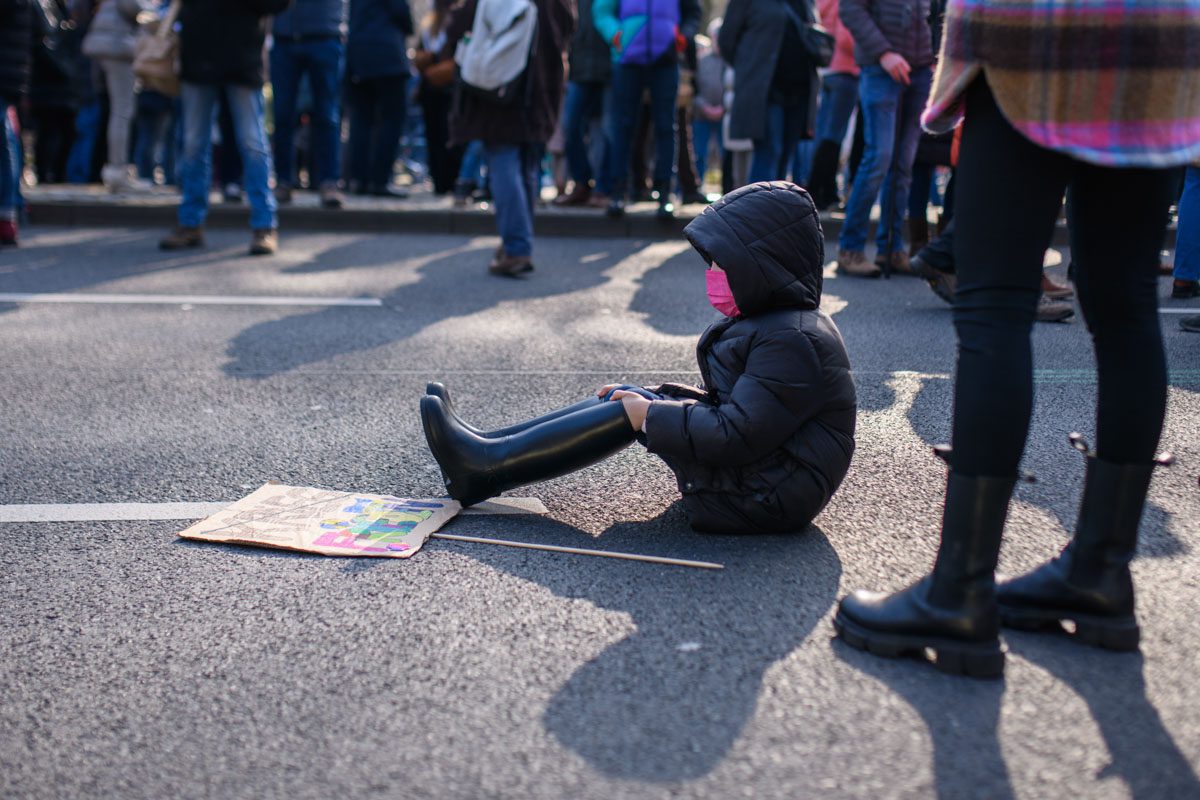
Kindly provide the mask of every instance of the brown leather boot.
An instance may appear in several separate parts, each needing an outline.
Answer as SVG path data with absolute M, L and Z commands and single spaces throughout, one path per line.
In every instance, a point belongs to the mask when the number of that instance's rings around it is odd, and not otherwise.
M 199 227 L 180 226 L 158 242 L 160 249 L 167 251 L 200 247 L 204 245 L 203 229 Z

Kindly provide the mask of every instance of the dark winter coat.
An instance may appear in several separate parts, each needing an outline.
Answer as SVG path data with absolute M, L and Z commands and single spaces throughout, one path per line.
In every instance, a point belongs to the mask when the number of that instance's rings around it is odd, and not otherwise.
M 592 22 L 592 0 L 578 0 L 578 25 L 570 44 L 568 77 L 570 81 L 580 83 L 606 83 L 611 79 L 612 63 L 610 46 L 603 39 Z
M 339 38 L 346 35 L 347 27 L 347 0 L 295 0 L 294 4 L 286 10 L 278 13 L 272 24 L 272 34 L 277 39 L 307 40 L 325 38 Z
M 32 67 L 32 48 L 34 40 L 34 0 L 0 0 L 0 97 L 9 103 L 14 102 L 28 91 Z
M 510 105 L 500 105 L 478 98 L 456 87 L 449 123 L 451 144 L 465 144 L 478 139 L 489 144 L 545 143 L 550 139 L 557 124 L 565 80 L 565 49 L 575 29 L 577 19 L 574 0 L 533 0 L 538 12 L 536 52 L 525 78 L 534 81 L 522 98 L 516 98 Z M 477 0 L 466 0 L 453 9 L 446 30 L 447 42 L 442 55 L 453 58 L 457 43 L 472 28 Z
M 347 75 L 352 80 L 398 75 L 408 76 L 410 70 L 406 50 L 406 38 L 415 32 L 408 0 L 351 0 L 349 37 L 347 43 Z
M 701 256 L 725 269 L 741 316 L 716 322 L 701 337 L 697 350 L 704 389 L 691 395 L 668 386 L 657 390 L 682 399 L 651 403 L 646 423 L 647 449 L 661 456 L 675 472 L 688 518 L 695 530 L 724 533 L 801 530 L 821 511 L 846 475 L 854 449 L 856 395 L 848 357 L 835 322 L 819 308 L 822 288 L 823 234 L 809 194 L 792 183 L 751 184 L 725 196 L 686 227 L 685 234 Z
M 735 139 L 764 139 L 767 131 L 767 108 L 777 63 L 787 27 L 794 24 L 784 7 L 785 0 L 730 0 L 718 38 L 718 45 L 722 58 L 734 68 L 734 99 L 729 114 L 729 137 Z M 816 69 L 811 63 L 804 77 L 808 84 L 807 101 L 787 108 L 789 129 L 800 132 L 799 138 L 810 138 L 808 131 L 815 125 L 816 105 L 819 93 L 819 81 Z M 810 7 L 808 17 L 812 20 L 811 2 L 806 0 L 805 5 Z
M 931 65 L 935 59 L 929 23 L 931 0 L 840 0 L 839 13 L 842 22 L 851 33 L 855 42 L 855 58 L 860 66 L 874 65 L 885 52 L 891 51 L 902 55 L 914 69 Z
M 181 79 L 188 83 L 262 87 L 265 75 L 263 47 L 271 15 L 281 12 L 288 7 L 290 0 L 183 0 L 180 16 L 180 37 Z

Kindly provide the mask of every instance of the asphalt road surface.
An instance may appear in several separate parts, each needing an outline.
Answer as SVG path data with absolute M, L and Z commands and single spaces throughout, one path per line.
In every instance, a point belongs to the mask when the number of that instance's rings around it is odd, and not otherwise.
M 954 344 L 949 310 L 918 280 L 863 281 L 827 275 L 825 304 L 843 330 L 860 386 L 858 454 L 843 488 L 810 530 L 787 536 L 703 536 L 688 531 L 667 469 L 636 446 L 589 470 L 512 493 L 542 499 L 548 516 L 459 517 L 446 532 L 716 561 L 716 572 L 432 540 L 413 560 L 335 559 L 185 542 L 174 535 L 187 521 L 0 523 L 0 796 L 160 798 L 1200 798 L 1200 563 L 1200 336 L 1177 330 L 1178 313 L 1162 315 L 1172 374 L 1165 443 L 1180 463 L 1155 475 L 1135 569 L 1145 641 L 1140 654 L 1106 654 L 1048 636 L 1009 633 L 1006 680 L 990 683 L 946 676 L 925 664 L 876 660 L 830 640 L 836 599 L 855 587 L 898 588 L 925 572 L 935 552 L 944 470 L 929 446 L 948 439 Z M 416 406 L 427 379 L 445 380 L 468 421 L 494 427 L 574 401 L 608 381 L 695 380 L 694 339 L 714 314 L 705 301 L 700 260 L 681 241 L 539 240 L 533 278 L 507 281 L 483 274 L 495 239 L 285 233 L 278 258 L 247 259 L 244 231 L 214 232 L 205 251 L 159 254 L 156 230 L 41 228 L 0 257 L 0 294 L 61 293 L 71 302 L 0 302 L 0 505 L 233 501 L 267 480 L 336 489 L 436 497 L 441 481 L 422 439 Z M 1039 481 L 1019 487 L 1009 520 L 1001 571 L 1027 570 L 1060 549 L 1073 523 L 1084 467 L 1065 437 L 1093 429 L 1094 368 L 1083 323 L 1036 327 L 1037 409 L 1024 465 Z M 79 295 L 121 295 L 132 302 L 79 303 Z

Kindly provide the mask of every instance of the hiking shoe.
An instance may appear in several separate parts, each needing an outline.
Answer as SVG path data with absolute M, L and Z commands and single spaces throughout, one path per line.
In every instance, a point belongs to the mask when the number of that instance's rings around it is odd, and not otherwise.
M 880 268 L 870 262 L 862 251 L 846 250 L 839 250 L 837 262 L 837 272 L 852 276 L 870 278 L 878 278 L 881 274 Z
M 918 256 L 910 258 L 910 265 L 914 274 L 925 279 L 934 293 L 947 303 L 952 305 L 956 288 L 956 274 L 941 271 L 926 262 Z
M 505 277 L 516 277 L 534 271 L 534 266 L 530 256 L 511 256 L 502 253 L 489 265 L 488 270 L 490 274 Z
M 1177 279 L 1173 281 L 1171 296 L 1172 299 L 1190 299 L 1200 296 L 1200 281 L 1194 280 L 1183 280 Z
M 281 184 L 276 186 L 274 193 L 277 203 L 283 205 L 292 203 L 293 198 L 293 190 L 291 186 L 285 184 Z
M 252 238 L 249 250 L 249 255 L 255 256 L 275 254 L 278 249 L 278 234 L 277 229 L 255 229 L 252 233 Z
M 911 261 L 909 255 L 903 250 L 890 252 L 890 267 L 893 272 L 904 274 L 913 275 L 918 274 L 911 268 Z M 889 261 L 889 257 L 882 253 L 877 255 L 874 264 L 882 270 Z
M 1192 316 L 1183 317 L 1180 321 L 1180 329 L 1184 331 L 1200 333 L 1200 315 L 1194 315 Z
M 1053 300 L 1043 294 L 1039 299 L 1035 318 L 1039 322 L 1069 322 L 1075 313 L 1071 303 Z
M 320 203 L 323 208 L 330 209 L 341 209 L 344 205 L 344 197 L 335 184 L 332 184 L 321 188 L 320 193 Z
M 159 241 L 159 249 L 168 251 L 201 247 L 204 243 L 203 229 L 199 227 L 180 226 Z

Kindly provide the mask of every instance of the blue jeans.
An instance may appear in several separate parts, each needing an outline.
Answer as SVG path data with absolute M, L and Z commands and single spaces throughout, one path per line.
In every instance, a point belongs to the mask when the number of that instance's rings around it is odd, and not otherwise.
M 569 82 L 567 89 L 563 123 L 565 142 L 565 153 L 571 175 L 577 186 L 586 186 L 593 180 L 593 167 L 589 157 L 589 147 L 585 140 L 592 119 L 609 115 L 610 96 L 606 84 L 595 82 Z M 601 144 L 603 155 L 595 186 L 596 191 L 606 195 L 610 193 L 611 167 L 610 163 L 611 151 L 605 136 Z
M 485 144 L 485 150 L 498 230 L 507 256 L 531 256 L 533 248 L 533 217 L 540 181 L 540 164 L 543 146 L 532 144 L 515 145 L 503 144 Z
M 17 211 L 20 204 L 19 191 L 20 169 L 20 149 L 17 137 L 9 116 L 10 103 L 0 98 L 0 221 L 15 222 L 17 218 Z
M 261 89 L 234 85 L 223 86 L 194 84 L 184 82 L 181 91 L 182 121 L 184 132 L 183 152 L 179 164 L 179 176 L 182 198 L 178 214 L 179 225 L 187 227 L 200 227 L 207 216 L 209 188 L 212 180 L 212 127 L 219 94 L 223 92 L 228 100 L 234 123 L 238 147 L 243 164 L 243 184 L 251 210 L 250 224 L 252 229 L 277 228 L 276 201 L 269 187 L 272 159 L 263 124 L 265 106 Z
M 612 112 L 610 116 L 609 141 L 612 155 L 610 176 L 614 194 L 625 194 L 630 169 L 633 133 L 639 117 L 644 91 L 649 88 L 655 148 L 654 185 L 661 191 L 669 191 L 672 184 L 675 164 L 676 122 L 676 97 L 678 89 L 679 69 L 675 61 L 671 59 L 663 63 L 647 65 L 618 64 L 614 66 L 612 82 Z
M 1174 267 L 1174 280 L 1200 280 L 1200 167 L 1187 166 L 1183 193 L 1179 202 L 1177 234 Z
M 788 112 L 783 105 L 772 103 L 767 105 L 766 118 L 766 132 L 764 138 L 754 140 L 754 149 L 748 179 L 750 183 L 786 179 L 788 167 L 795 153 L 801 132 L 788 124 Z
M 693 144 L 696 160 L 697 174 L 702 185 L 704 181 L 711 141 L 715 136 L 717 149 L 720 158 L 723 158 L 724 152 L 722 141 L 722 124 L 721 120 L 710 121 L 697 118 L 693 122 Z
M 815 125 L 815 137 L 817 141 L 831 140 L 841 143 L 845 138 L 851 116 L 858 101 L 859 89 L 859 80 L 857 76 L 846 73 L 832 73 L 824 76 L 822 80 L 819 108 Z
M 344 44 L 337 38 L 332 37 L 311 41 L 292 41 L 276 38 L 270 54 L 271 81 L 274 94 L 274 151 L 278 184 L 290 186 L 295 184 L 294 148 L 298 93 L 302 75 L 308 74 L 312 95 L 312 139 L 313 183 L 322 186 L 335 183 L 341 178 L 340 165 L 341 120 L 339 89 L 344 67 Z
M 902 224 L 911 182 L 911 172 L 921 132 L 919 118 L 931 88 L 932 70 L 928 67 L 912 70 L 909 87 L 898 83 L 879 65 L 863 67 L 860 83 L 860 95 L 863 112 L 865 150 L 846 208 L 846 216 L 839 242 L 841 250 L 862 251 L 865 246 L 870 213 L 876 199 L 882 195 L 880 224 L 877 231 L 877 245 L 881 253 L 903 250 Z

